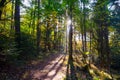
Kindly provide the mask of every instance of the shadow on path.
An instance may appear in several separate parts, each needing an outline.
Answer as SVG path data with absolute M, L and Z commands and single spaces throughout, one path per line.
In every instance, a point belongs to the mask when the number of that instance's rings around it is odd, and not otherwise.
M 77 75 L 76 77 L 76 72 L 75 67 L 73 63 L 73 57 L 72 60 L 69 56 L 67 67 L 66 78 L 66 80 L 78 80 Z
M 38 62 L 37 64 L 28 66 L 25 68 L 27 68 L 22 76 L 22 80 L 62 80 L 65 76 L 67 67 L 66 66 L 65 64 L 64 66 L 64 61 L 66 61 L 66 55 L 64 54 L 59 54 L 51 56 L 44 61 L 42 62 Z

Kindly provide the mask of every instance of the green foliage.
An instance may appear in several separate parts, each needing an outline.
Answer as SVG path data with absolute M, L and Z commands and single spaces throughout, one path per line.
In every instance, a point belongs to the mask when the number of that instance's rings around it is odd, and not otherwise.
M 21 52 L 19 58 L 21 59 L 28 60 L 34 58 L 36 55 L 36 50 L 35 52 L 36 49 L 35 44 L 36 46 L 35 39 L 33 36 L 33 35 L 28 34 L 24 32 L 22 32 L 21 37 L 22 35 L 21 40 L 21 49 L 20 47 Z
M 86 55 L 89 55 L 91 53 L 89 52 L 85 52 Z
M 15 43 L 13 34 L 12 32 L 10 36 L 8 29 L 1 28 L 0 31 L 0 50 L 1 48 L 0 53 L 1 55 L 5 55 L 6 57 L 6 59 L 5 60 L 9 62 L 14 61 L 16 60 L 19 55 L 20 51 L 20 49 L 19 51 L 16 47 L 17 44 Z
M 120 24 L 119 22 L 120 20 L 120 14 L 119 16 L 120 12 L 120 5 L 118 4 L 120 4 L 118 0 L 110 0 L 110 6 L 111 6 L 110 9 L 111 13 L 110 18 L 110 24 L 119 31 L 120 34 L 120 26 L 119 28 Z M 113 6 L 115 8 L 111 9 Z
M 117 33 L 115 33 L 112 37 L 111 41 L 110 45 L 111 43 L 111 53 L 112 63 L 111 64 L 114 69 L 119 69 L 120 65 L 120 35 Z
M 1 27 L 0 30 L 0 53 L 1 55 L 5 55 L 6 56 L 5 60 L 9 62 L 7 63 L 13 63 L 13 62 L 18 60 L 18 59 L 22 60 L 26 60 L 34 58 L 36 56 L 35 52 L 36 53 L 35 49 L 36 47 L 35 48 L 36 42 L 35 44 L 35 39 L 34 35 L 28 34 L 26 31 L 26 33 L 24 32 L 20 35 L 22 36 L 21 39 L 21 44 L 20 48 L 15 47 L 17 46 L 17 43 L 15 42 L 14 31 L 10 31 L 9 33 L 9 29 L 6 29 Z
M 119 68 L 120 64 L 120 34 L 119 36 L 120 32 L 119 22 L 120 16 L 119 17 L 120 10 L 118 3 L 114 4 L 115 5 L 115 9 L 110 11 L 108 9 L 108 1 L 110 0 L 96 0 L 94 7 L 87 7 L 90 5 L 89 0 L 41 0 L 39 10 L 37 0 L 32 0 L 28 2 L 30 2 L 30 6 L 24 5 L 22 1 L 20 6 L 25 9 L 25 12 L 21 14 L 21 22 L 17 22 L 21 24 L 20 27 L 21 30 L 19 32 L 21 37 L 20 40 L 20 47 L 17 47 L 18 43 L 15 42 L 14 28 L 10 29 L 11 23 L 13 27 L 16 20 L 12 20 L 14 16 L 14 8 L 14 4 L 10 3 L 4 7 L 4 5 L 0 6 L 0 15 L 0 19 L 3 18 L 7 18 L 7 20 L 0 21 L 0 55 L 5 55 L 6 57 L 5 59 L 10 63 L 17 63 L 18 66 L 23 63 L 25 63 L 28 61 L 39 57 L 41 60 L 45 55 L 49 55 L 41 53 L 44 51 L 45 53 L 48 51 L 48 47 L 50 48 L 49 50 L 53 51 L 57 49 L 55 48 L 60 48 L 62 41 L 65 36 L 65 31 L 67 19 L 67 18 L 71 13 L 72 20 L 71 20 L 74 27 L 75 27 L 75 31 L 85 36 L 85 32 L 86 33 L 88 38 L 91 32 L 91 51 L 89 52 L 84 52 L 85 56 L 90 55 L 101 52 L 103 52 L 108 48 L 104 48 L 109 44 L 103 44 L 106 43 L 105 39 L 108 35 L 105 30 L 106 29 L 105 27 L 111 26 L 116 29 L 116 34 L 110 40 L 110 46 L 112 61 L 112 65 L 118 66 Z M 37 40 L 39 43 L 40 39 L 40 43 L 38 45 L 39 47 L 40 45 L 40 53 L 37 54 L 37 50 L 36 46 L 37 46 Z M 105 35 L 107 36 L 102 36 L 103 40 L 102 39 L 103 43 L 100 43 L 101 36 L 99 36 L 99 30 L 101 30 L 101 34 Z M 88 51 L 90 48 L 90 44 L 88 41 L 87 47 Z M 99 80 L 99 78 L 94 76 L 94 80 Z M 102 57 L 107 54 L 96 54 L 98 55 L 96 56 L 103 55 Z M 8 0 L 0 0 L 0 5 L 2 1 L 10 1 Z M 81 42 L 80 45 L 84 45 L 85 41 L 84 40 L 82 44 Z M 35 35 L 40 31 L 40 35 Z M 113 0 L 113 4 L 116 1 L 118 0 Z M 40 37 L 38 41 L 36 37 Z M 101 50 L 97 49 L 101 46 Z M 71 44 L 72 46 L 72 41 L 70 38 L 69 41 L 71 40 Z M 11 9 L 11 8 L 13 4 L 13 9 Z M 71 11 L 70 13 L 70 9 L 72 9 Z M 112 32 L 112 31 L 113 30 L 109 31 Z M 81 48 L 83 47 L 78 47 Z
M 100 80 L 98 76 L 97 78 L 96 76 L 92 79 L 95 80 Z
M 113 33 L 115 34 L 111 36 L 111 43 L 110 41 L 112 53 L 116 54 L 120 54 L 120 35 L 117 33 Z

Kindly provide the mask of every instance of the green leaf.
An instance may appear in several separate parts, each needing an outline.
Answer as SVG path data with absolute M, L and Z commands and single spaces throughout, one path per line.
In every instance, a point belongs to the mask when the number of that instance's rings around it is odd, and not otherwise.
M 85 52 L 86 55 L 89 55 L 91 53 L 89 52 Z

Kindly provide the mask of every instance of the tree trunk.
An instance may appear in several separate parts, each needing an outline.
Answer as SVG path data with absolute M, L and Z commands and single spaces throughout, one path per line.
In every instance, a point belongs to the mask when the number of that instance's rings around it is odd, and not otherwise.
M 73 51 L 72 40 L 73 31 L 72 26 L 72 6 L 70 6 L 70 20 L 71 20 L 69 33 L 69 56 L 72 63 L 73 60 L 72 55 Z
M 12 4 L 11 11 L 12 9 L 11 14 L 11 30 L 14 30 L 14 21 L 13 23 L 14 17 L 14 0 L 12 0 Z
M 103 63 L 103 58 L 104 60 L 103 56 L 104 58 L 103 51 L 103 46 L 104 48 L 103 43 L 103 34 L 102 25 L 100 24 L 98 28 L 98 49 L 99 59 L 100 67 L 102 68 L 104 64 Z
M 4 20 L 4 29 L 6 26 L 6 20 Z M 6 11 L 4 11 L 4 18 L 6 18 Z
M 84 15 L 83 20 L 83 25 L 84 37 L 84 51 L 88 50 L 87 49 L 86 38 L 86 26 L 85 21 L 86 17 L 85 8 L 85 3 L 83 1 L 83 11 Z
M 20 46 L 21 37 L 20 32 L 20 0 L 15 0 L 15 19 L 14 17 L 15 23 L 15 33 L 16 39 L 15 39 L 18 45 L 19 48 Z
M 50 51 L 50 28 L 48 27 L 50 27 L 49 23 L 49 19 L 47 23 L 46 22 L 47 27 L 46 25 L 47 29 L 46 27 L 46 40 L 45 44 L 46 48 L 46 51 Z
M 53 42 L 55 51 L 56 49 L 56 44 L 57 46 L 56 41 L 56 37 L 57 39 L 56 33 L 57 35 L 56 26 L 54 29 L 54 44 Z
M 105 26 L 104 31 L 104 35 L 105 43 L 104 41 L 105 45 L 105 52 L 106 50 L 105 55 L 105 60 L 106 58 L 105 62 L 106 66 L 104 67 L 109 68 L 110 62 L 110 52 L 109 43 L 108 32 L 108 28 L 109 27 Z M 109 63 L 108 64 L 108 62 L 109 62 Z
M 40 50 L 40 39 L 41 35 L 40 24 L 40 10 L 39 12 L 40 8 L 40 0 L 36 1 L 38 2 L 38 16 L 36 17 L 38 17 L 37 30 L 37 54 L 39 54 Z
M 81 16 L 81 21 L 82 19 L 81 24 L 81 33 L 82 45 L 82 51 L 84 51 L 84 24 L 83 26 L 84 22 L 83 24 L 83 18 Z
M 90 53 L 92 50 L 92 31 L 90 31 Z
M 35 9 L 32 13 L 33 16 L 32 21 L 33 33 L 34 35 L 35 31 L 35 18 L 36 12 Z

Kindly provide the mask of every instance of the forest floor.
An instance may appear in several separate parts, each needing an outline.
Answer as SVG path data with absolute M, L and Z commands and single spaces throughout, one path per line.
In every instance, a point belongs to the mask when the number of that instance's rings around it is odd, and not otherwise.
M 91 80 L 87 70 L 77 69 L 77 68 L 74 63 L 75 60 L 71 61 L 70 62 L 69 56 L 68 54 L 64 54 L 59 52 L 60 53 L 54 54 L 53 54 L 49 56 L 45 59 L 41 61 L 38 60 L 32 61 L 25 67 L 20 69 L 25 72 L 22 72 L 21 76 L 22 75 L 21 77 L 20 75 L 21 80 L 85 80 L 87 78 L 89 80 Z
M 1 75 L 0 73 L 0 80 L 84 80 L 89 77 L 91 76 L 88 75 L 88 71 L 84 70 L 85 69 L 80 69 L 73 64 L 77 61 L 76 60 L 70 61 L 69 56 L 70 55 L 66 54 L 60 52 L 58 53 L 53 54 L 49 54 L 49 56 L 48 56 L 41 60 L 41 59 L 32 60 L 27 62 L 26 65 L 21 66 L 17 66 L 17 67 L 13 65 L 12 67 L 8 67 L 4 69 Z M 87 80 L 91 80 L 90 78 Z M 20 64 L 19 62 L 18 64 Z
M 22 77 L 22 80 L 63 80 L 66 76 L 67 65 L 68 59 L 68 55 L 62 54 L 55 54 L 53 55 L 51 57 L 51 55 L 43 61 L 31 61 L 31 65 L 30 63 L 27 67 L 26 65 L 26 69 L 24 66 L 24 71 L 21 77 Z
M 3 71 L 0 74 L 0 80 L 98 80 L 96 79 L 92 79 L 92 77 L 89 73 L 89 69 L 88 71 L 87 67 L 83 67 L 84 65 L 82 60 L 82 56 L 80 55 L 73 55 L 73 61 L 70 61 L 69 56 L 68 54 L 65 54 L 61 52 L 57 53 L 51 54 L 48 54 L 50 55 L 44 58 L 45 59 L 40 59 L 32 60 L 27 62 L 26 65 L 20 66 L 16 66 L 18 67 L 14 66 L 4 67 L 5 70 L 0 69 Z M 95 70 L 97 70 L 100 74 L 100 71 L 99 70 L 95 68 Z M 101 79 L 99 80 L 103 80 L 105 79 Z

